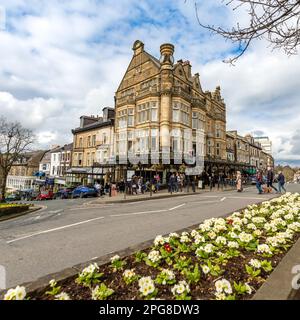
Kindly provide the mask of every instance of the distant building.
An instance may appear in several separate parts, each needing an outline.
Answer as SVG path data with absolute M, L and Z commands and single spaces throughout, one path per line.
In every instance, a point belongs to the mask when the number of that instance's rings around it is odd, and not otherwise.
M 39 172 L 45 176 L 49 176 L 50 175 L 51 163 L 51 150 L 50 150 L 46 152 L 40 162 L 39 167 Z
M 262 150 L 271 155 L 272 155 L 272 141 L 270 141 L 269 137 L 265 136 L 261 137 L 254 137 L 254 141 L 260 143 L 260 144 L 262 148 Z
M 60 146 L 51 150 L 50 152 L 51 156 L 50 167 L 50 176 L 56 178 L 65 176 L 67 170 L 71 167 L 72 155 L 73 143 L 72 143 L 61 146 L 63 147 Z
M 77 128 L 72 130 L 73 136 L 73 146 L 72 167 L 67 172 L 67 182 L 74 184 L 89 184 L 93 183 L 95 179 L 104 179 L 109 170 L 106 164 L 113 155 L 114 147 L 114 123 L 115 113 L 113 108 L 105 107 L 103 110 L 103 116 L 100 117 L 96 116 L 80 116 L 80 126 Z
M 34 151 L 30 152 L 20 155 L 19 159 L 13 165 L 11 169 L 7 178 L 7 189 L 12 191 L 15 190 L 21 190 L 33 188 L 36 178 L 36 174 L 39 170 L 40 161 L 45 156 L 46 151 Z

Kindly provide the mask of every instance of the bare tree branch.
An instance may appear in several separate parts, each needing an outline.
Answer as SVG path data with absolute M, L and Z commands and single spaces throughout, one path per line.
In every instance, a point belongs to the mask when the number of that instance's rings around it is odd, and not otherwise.
M 225 61 L 232 64 L 240 57 L 244 54 L 254 39 L 265 39 L 269 42 L 273 49 L 283 49 L 287 55 L 297 54 L 297 50 L 300 43 L 300 0 L 228 0 L 224 5 L 231 6 L 234 11 L 243 7 L 247 10 L 249 17 L 249 23 L 246 27 L 241 27 L 240 23 L 230 29 L 225 29 L 219 26 L 210 25 L 206 25 L 202 23 L 198 13 L 197 1 L 195 4 L 196 17 L 200 26 L 211 31 L 212 33 L 221 35 L 226 39 L 238 44 L 241 52 L 236 56 Z
M 34 141 L 34 136 L 32 131 L 28 129 L 22 127 L 19 122 L 9 122 L 4 118 L 0 116 L 0 198 L 3 202 L 5 198 L 6 182 L 7 177 L 12 166 L 15 162 L 19 161 L 22 154 L 28 151 L 30 146 Z

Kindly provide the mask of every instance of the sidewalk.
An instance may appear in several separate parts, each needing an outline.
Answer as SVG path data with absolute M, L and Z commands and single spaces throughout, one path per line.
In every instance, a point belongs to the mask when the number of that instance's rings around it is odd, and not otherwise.
M 188 193 L 186 190 L 182 192 L 173 192 L 172 194 L 166 190 L 162 190 L 157 193 L 152 193 L 152 195 L 148 192 L 144 194 L 132 195 L 127 195 L 129 194 L 124 195 L 124 193 L 118 193 L 116 196 L 110 197 L 107 195 L 103 197 L 90 201 L 86 204 L 99 204 L 120 203 L 137 202 L 141 201 L 154 200 L 168 198 L 184 196 L 189 196 L 213 192 L 220 192 L 231 191 L 236 190 L 236 188 L 228 187 L 225 189 L 220 188 L 219 191 L 216 187 L 210 191 L 209 188 L 203 189 L 198 189 L 197 187 L 195 192 L 193 192 L 191 186 Z

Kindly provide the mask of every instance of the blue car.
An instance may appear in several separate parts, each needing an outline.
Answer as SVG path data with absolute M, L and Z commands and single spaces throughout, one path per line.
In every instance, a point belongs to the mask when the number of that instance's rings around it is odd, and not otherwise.
M 98 195 L 96 189 L 91 187 L 83 186 L 79 186 L 75 188 L 72 193 L 72 198 L 81 197 L 79 198 L 90 197 L 96 197 Z

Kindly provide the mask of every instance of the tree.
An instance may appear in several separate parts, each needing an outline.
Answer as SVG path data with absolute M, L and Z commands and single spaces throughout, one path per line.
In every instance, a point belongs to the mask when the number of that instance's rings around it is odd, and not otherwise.
M 29 151 L 29 147 L 34 141 L 34 136 L 32 131 L 28 129 L 23 128 L 19 122 L 9 122 L 4 118 L 0 116 L 0 196 L 1 202 L 5 202 L 6 183 L 7 177 L 12 166 L 14 162 L 18 161 L 20 157 L 24 152 Z
M 242 27 L 240 23 L 230 29 L 225 29 L 219 26 L 209 25 L 205 25 L 201 23 L 198 13 L 197 3 L 195 2 L 196 15 L 200 25 L 216 34 L 218 34 L 231 41 L 239 44 L 239 54 L 234 57 L 223 61 L 225 62 L 234 63 L 238 58 L 244 54 L 253 40 L 265 38 L 274 49 L 283 49 L 287 55 L 296 54 L 300 44 L 300 0 L 227 0 L 226 6 L 231 6 L 234 11 L 242 7 L 247 10 L 249 17 L 249 21 L 248 25 Z

